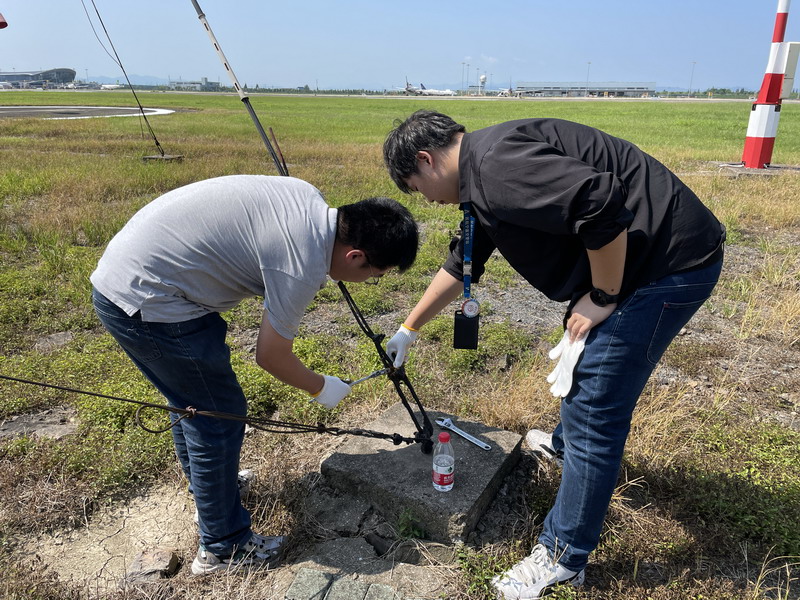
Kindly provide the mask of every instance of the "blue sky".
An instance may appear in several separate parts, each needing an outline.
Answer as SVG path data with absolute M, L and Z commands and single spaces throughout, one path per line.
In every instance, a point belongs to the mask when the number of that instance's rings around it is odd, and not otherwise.
M 656 81 L 657 87 L 702 90 L 712 87 L 759 88 L 767 61 L 778 0 L 481 0 L 406 0 L 399 2 L 352 0 L 197 0 L 242 85 L 388 89 L 404 85 L 405 79 L 431 87 L 460 88 L 465 79 L 474 84 L 479 74 L 485 74 L 492 89 L 521 81 L 587 81 Z M 189 0 L 94 0 L 128 75 L 194 80 L 204 77 L 227 84 L 228 79 Z M 79 79 L 122 78 L 121 72 L 96 40 L 80 0 L 0 0 L 0 10 L 10 25 L 0 31 L 0 71 L 74 67 Z M 786 41 L 800 40 L 800 16 L 790 13 Z M 83 0 L 104 42 L 91 1 Z

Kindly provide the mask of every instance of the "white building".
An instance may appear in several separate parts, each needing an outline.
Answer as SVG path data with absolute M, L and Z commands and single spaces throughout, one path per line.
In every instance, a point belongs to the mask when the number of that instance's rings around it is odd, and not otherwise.
M 519 82 L 514 89 L 514 95 L 544 97 L 632 97 L 637 98 L 655 96 L 656 82 Z

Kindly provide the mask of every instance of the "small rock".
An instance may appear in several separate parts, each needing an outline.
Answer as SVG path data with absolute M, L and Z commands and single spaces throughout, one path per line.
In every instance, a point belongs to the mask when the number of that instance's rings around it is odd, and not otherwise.
M 175 574 L 178 569 L 180 561 L 176 553 L 171 550 L 157 548 L 140 552 L 134 559 L 125 577 L 120 583 L 119 588 L 125 589 L 143 584 L 148 584 L 158 582 Z

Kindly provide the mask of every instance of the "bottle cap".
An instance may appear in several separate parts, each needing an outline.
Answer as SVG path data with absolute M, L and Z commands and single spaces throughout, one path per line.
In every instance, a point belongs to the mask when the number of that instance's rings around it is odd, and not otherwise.
M 441 443 L 446 443 L 450 441 L 450 434 L 447 432 L 440 432 L 438 437 L 438 441 Z

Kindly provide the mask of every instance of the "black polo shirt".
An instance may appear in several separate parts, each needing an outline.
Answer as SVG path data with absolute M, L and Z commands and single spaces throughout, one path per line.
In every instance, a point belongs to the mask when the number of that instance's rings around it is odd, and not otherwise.
M 459 156 L 460 202 L 470 202 L 476 220 L 473 250 L 473 279 L 477 282 L 492 251 L 496 248 L 517 272 L 548 297 L 559 302 L 577 298 L 593 288 L 586 249 L 598 249 L 613 241 L 626 227 L 628 231 L 627 255 L 621 292 L 623 297 L 642 285 L 678 271 L 694 268 L 713 255 L 724 239 L 724 227 L 689 188 L 666 167 L 633 144 L 590 127 L 560 119 L 527 119 L 507 122 L 463 135 Z M 462 280 L 463 242 L 455 237 L 444 270 Z

